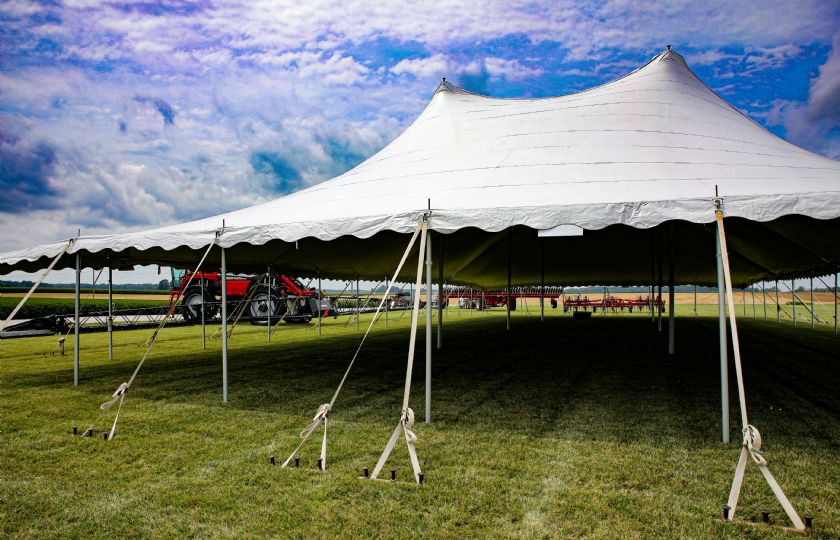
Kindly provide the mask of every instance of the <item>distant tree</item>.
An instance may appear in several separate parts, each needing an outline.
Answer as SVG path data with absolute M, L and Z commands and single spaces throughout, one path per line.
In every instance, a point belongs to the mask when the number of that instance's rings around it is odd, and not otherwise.
M 165 279 L 161 279 L 158 285 L 158 290 L 169 290 L 170 288 L 170 284 L 169 280 Z

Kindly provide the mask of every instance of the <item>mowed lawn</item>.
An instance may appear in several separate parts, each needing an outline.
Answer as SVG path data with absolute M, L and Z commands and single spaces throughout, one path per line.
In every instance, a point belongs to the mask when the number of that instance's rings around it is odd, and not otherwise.
M 668 357 L 663 338 L 647 316 L 600 316 L 577 322 L 553 310 L 542 323 L 534 310 L 514 314 L 512 331 L 505 331 L 503 311 L 482 314 L 450 309 L 445 321 L 444 349 L 434 353 L 433 425 L 417 424 L 418 450 L 427 485 L 413 486 L 405 444 L 400 441 L 386 470 L 396 467 L 398 483 L 358 480 L 363 466 L 373 467 L 399 417 L 405 370 L 409 315 L 391 314 L 389 328 L 377 323 L 330 417 L 328 471 L 316 472 L 320 431 L 301 449 L 301 469 L 282 469 L 267 462 L 271 454 L 281 461 L 294 449 L 317 406 L 329 400 L 362 335 L 346 319 L 326 320 L 321 338 L 311 326 L 281 325 L 269 345 L 263 328 L 239 325 L 230 342 L 230 403 L 222 404 L 220 341 L 210 340 L 202 352 L 199 327 L 165 329 L 125 402 L 114 441 L 102 440 L 112 416 L 98 422 L 94 439 L 71 436 L 73 425 L 83 432 L 118 385 L 130 378 L 150 331 L 115 332 L 115 360 L 107 361 L 106 334 L 82 335 L 81 386 L 72 387 L 72 336 L 68 339 L 67 356 L 54 355 L 56 337 L 0 341 L 0 527 L 6 537 L 398 537 L 798 538 L 757 468 L 750 462 L 735 523 L 719 520 L 738 458 L 739 420 L 734 368 L 731 372 L 732 445 L 720 444 L 720 391 L 716 318 L 688 316 L 691 306 L 679 306 L 676 356 Z M 840 538 L 840 340 L 826 324 L 814 330 L 749 319 L 741 323 L 749 418 L 761 431 L 770 468 L 800 513 L 814 515 L 814 538 Z M 422 421 L 424 405 L 424 343 L 420 338 L 411 404 Z M 771 509 L 771 527 L 758 523 L 763 508 Z M 701 313 L 714 313 L 714 306 L 702 306 Z

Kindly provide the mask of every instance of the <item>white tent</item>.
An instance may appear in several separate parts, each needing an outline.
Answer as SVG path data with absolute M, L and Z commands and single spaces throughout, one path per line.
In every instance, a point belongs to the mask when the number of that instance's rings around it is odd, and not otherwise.
M 80 238 L 57 265 L 73 267 L 73 253 L 80 253 L 85 266 L 127 267 L 141 262 L 190 266 L 223 226 L 219 244 L 228 249 L 228 267 L 263 269 L 268 262 L 288 272 L 307 274 L 317 270 L 324 276 L 380 278 L 393 267 L 408 234 L 428 208 L 432 209 L 430 229 L 448 235 L 443 243 L 446 281 L 498 287 L 506 282 L 507 256 L 499 231 L 510 230 L 513 237 L 513 283 L 533 283 L 539 278 L 539 253 L 543 251 L 547 283 L 648 283 L 654 253 L 673 252 L 678 282 L 715 283 L 712 200 L 717 192 L 724 199 L 735 283 L 810 272 L 834 272 L 840 255 L 836 232 L 840 226 L 840 163 L 814 154 L 779 139 L 718 96 L 692 73 L 681 56 L 669 49 L 626 77 L 596 88 L 565 96 L 540 99 L 500 99 L 474 94 L 443 81 L 418 119 L 387 147 L 343 175 L 270 202 L 206 219 L 135 233 Z M 0 255 L 0 274 L 44 267 L 66 244 L 62 242 Z

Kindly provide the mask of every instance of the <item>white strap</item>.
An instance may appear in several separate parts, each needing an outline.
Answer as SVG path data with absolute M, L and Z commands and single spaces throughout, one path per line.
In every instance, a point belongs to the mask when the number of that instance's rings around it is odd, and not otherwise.
M 312 421 L 305 429 L 301 431 L 300 436 L 302 440 L 295 449 L 283 463 L 280 468 L 286 467 L 297 453 L 306 441 L 321 424 L 323 422 L 325 423 L 330 410 L 330 405 L 326 403 L 323 404 L 317 409 Z M 326 437 L 322 446 L 322 459 L 325 459 L 326 451 Z

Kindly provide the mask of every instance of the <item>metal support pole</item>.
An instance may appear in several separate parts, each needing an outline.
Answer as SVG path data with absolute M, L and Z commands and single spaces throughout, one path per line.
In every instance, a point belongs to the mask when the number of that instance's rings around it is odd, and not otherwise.
M 322 318 L 323 314 L 322 301 L 322 284 L 320 271 L 319 269 L 317 277 L 318 285 L 317 299 L 318 319 L 318 332 L 319 338 L 322 334 Z
M 113 292 L 112 269 L 109 256 L 108 263 L 108 318 L 107 322 L 108 336 L 108 356 L 109 360 L 113 360 Z
M 750 287 L 753 310 L 754 318 L 755 320 L 757 317 L 756 309 L 755 296 L 755 284 L 751 284 Z
M 793 310 L 793 324 L 795 328 L 797 326 L 796 313 L 796 296 L 794 292 L 795 282 L 792 278 L 791 283 L 791 288 L 790 286 Z
M 721 251 L 720 238 L 716 234 L 717 264 L 718 298 L 719 310 L 719 341 L 720 363 L 721 389 L 721 415 L 722 443 L 730 443 L 729 422 L 729 403 L 728 362 L 727 355 L 728 351 L 725 300 L 725 289 Z
M 228 343 L 227 320 L 227 297 L 226 274 L 226 250 L 221 247 L 221 307 L 222 329 L 222 371 L 223 393 L 223 402 L 228 403 Z
M 267 316 L 267 341 L 270 342 L 271 340 L 271 332 L 272 328 L 271 319 L 271 314 L 273 306 L 271 296 L 272 282 L 271 265 L 267 265 L 267 310 L 266 309 Z
M 431 385 L 432 363 L 432 308 L 431 304 L 432 292 L 432 273 L 433 269 L 432 260 L 432 247 L 431 243 L 432 235 L 430 231 L 426 239 L 426 289 L 427 293 L 426 312 L 426 357 L 425 390 L 425 422 L 431 425 Z M 420 291 L 415 292 L 419 295 Z
M 205 281 L 202 273 L 202 277 L 200 278 L 201 306 L 201 326 L 202 342 L 203 350 L 206 350 L 206 320 L 205 297 Z
M 388 319 L 389 305 L 388 307 L 389 302 L 387 296 L 384 301 L 385 315 L 384 322 L 385 320 L 385 328 L 389 327 L 388 326 Z M 389 279 L 387 275 L 385 277 L 385 288 L 386 294 L 389 289 Z M 319 289 L 320 287 L 320 281 L 319 283 Z
M 655 264 L 656 256 L 655 243 L 656 237 L 652 233 L 651 240 L 651 277 L 650 284 L 649 305 L 651 316 L 651 323 L 655 322 L 654 301 L 655 285 Z
M 540 298 L 540 322 L 544 321 L 544 304 L 545 282 L 544 254 L 544 240 L 540 240 L 541 271 Z
M 661 244 L 658 255 L 658 291 L 656 304 L 657 318 L 657 326 L 658 332 L 662 332 L 662 310 L 659 304 L 662 299 L 663 271 L 663 258 Z
M 813 276 L 810 276 L 810 288 L 811 320 L 811 329 L 815 328 L 814 300 Z
M 838 332 L 838 273 L 835 273 L 834 296 L 834 333 L 837 334 Z
M 356 310 L 356 329 L 358 334 L 360 328 L 360 304 L 359 300 L 360 294 L 360 289 L 358 275 L 357 273 L 356 278 L 356 296 L 355 300 Z
M 766 282 L 762 281 L 762 289 L 763 309 L 764 319 L 766 322 L 767 318 L 767 314 L 766 293 Z
M 439 242 L 438 281 L 438 295 L 437 318 L 437 349 L 442 349 L 442 338 L 443 316 L 444 290 L 443 276 L 444 270 L 443 238 L 439 237 Z
M 475 309 L 474 298 L 474 289 L 471 285 L 470 290 L 470 306 L 469 315 L 472 319 L 473 311 Z M 836 331 L 836 313 L 835 315 L 835 333 Z
M 511 304 L 510 306 L 511 299 L 510 294 L 512 274 L 512 241 L 510 229 L 508 229 L 508 239 L 507 262 L 507 277 L 506 300 L 506 329 L 510 331 L 511 315 Z
M 675 347 L 675 319 L 674 315 L 675 309 L 675 275 L 674 266 L 673 243 L 673 225 L 671 224 L 669 228 L 669 301 L 668 350 L 669 355 L 673 355 Z
M 694 305 L 693 309 L 695 317 L 698 315 L 697 310 L 697 286 L 695 283 L 694 288 Z
M 79 385 L 80 337 L 80 291 L 81 269 L 81 258 L 79 253 L 76 253 L 75 295 L 74 326 L 74 387 Z
M 781 323 L 781 308 L 779 302 L 779 284 L 778 280 L 779 279 L 775 280 L 775 294 L 776 298 L 777 314 L 777 323 Z

